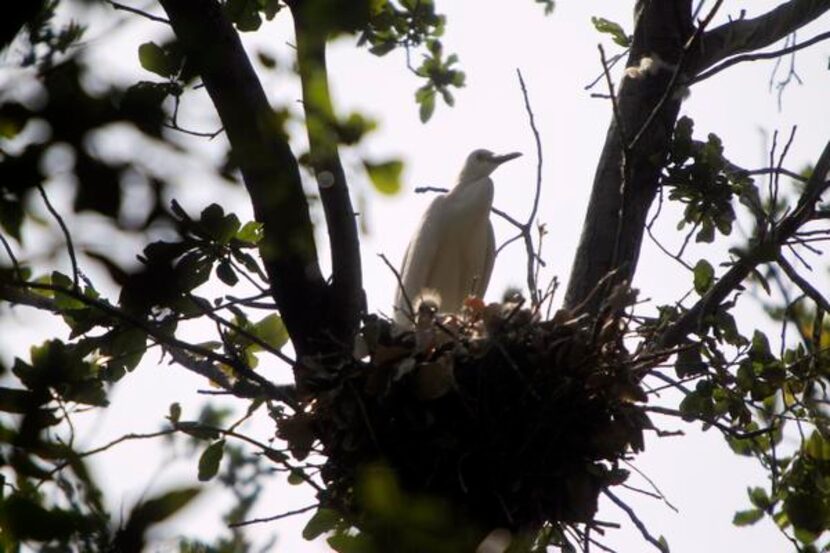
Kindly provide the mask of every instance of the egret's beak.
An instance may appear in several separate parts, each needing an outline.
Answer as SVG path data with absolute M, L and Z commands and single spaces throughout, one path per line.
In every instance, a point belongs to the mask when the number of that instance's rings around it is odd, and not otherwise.
M 510 153 L 498 156 L 494 156 L 493 159 L 494 162 L 499 165 L 516 158 L 521 156 L 523 154 L 519 152 Z

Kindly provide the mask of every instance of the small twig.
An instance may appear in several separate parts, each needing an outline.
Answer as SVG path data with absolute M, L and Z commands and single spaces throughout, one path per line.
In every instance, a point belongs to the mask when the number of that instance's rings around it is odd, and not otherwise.
M 218 315 L 214 312 L 206 309 L 202 313 L 215 322 L 232 330 L 238 334 L 246 338 L 289 365 L 293 367 L 297 362 L 278 349 L 272 346 L 257 336 L 238 325 Z M 202 305 L 191 296 L 191 300 L 201 311 Z
M 400 290 L 406 304 L 406 306 L 409 312 L 407 315 L 411 320 L 414 320 L 415 314 L 414 308 L 411 300 L 409 297 L 404 285 L 400 272 L 395 268 L 384 254 L 377 254 L 380 258 L 393 273 L 397 281 Z
M 646 490 L 624 483 L 620 486 L 635 493 L 641 494 L 654 499 L 665 501 L 665 498 L 658 494 L 652 491 Z M 678 509 L 671 505 L 672 504 L 666 503 L 674 512 L 679 513 Z
M 149 13 L 136 8 L 131 7 L 112 0 L 106 0 L 114 9 L 126 11 L 144 17 L 149 20 L 169 25 L 170 21 L 165 18 L 153 15 Z
M 319 507 L 319 502 L 305 507 L 285 512 L 274 516 L 254 519 L 227 524 L 229 528 L 235 528 L 254 524 L 270 522 L 293 516 L 307 512 L 318 507 Z
M 175 123 L 163 123 L 162 126 L 171 130 L 173 130 L 189 135 L 196 137 L 209 138 L 207 139 L 212 140 L 222 133 L 225 129 L 224 127 L 220 127 L 218 130 L 211 132 L 207 132 L 195 131 L 184 128 L 174 122 Z
M 597 46 L 599 51 L 603 72 L 608 90 L 609 97 L 612 103 L 612 107 L 613 117 L 619 132 L 621 145 L 625 152 L 630 149 L 627 146 L 626 130 L 625 130 L 619 108 L 618 101 L 616 97 L 614 84 L 610 75 L 610 67 L 607 61 L 603 45 L 599 44 Z
M 47 209 L 50 213 L 57 221 L 64 235 L 72 268 L 73 279 L 73 288 L 77 290 L 79 287 L 79 269 L 72 239 L 69 231 L 63 219 L 54 207 L 48 198 L 42 185 L 38 182 L 37 187 Z
M 536 257 L 531 234 L 531 229 L 537 214 L 540 200 L 542 181 L 543 159 L 541 140 L 539 132 L 535 122 L 535 117 L 531 106 L 527 89 L 521 70 L 517 68 L 517 74 L 524 102 L 525 108 L 536 146 L 537 164 L 535 192 L 531 211 L 522 230 L 527 253 L 527 283 L 532 303 L 535 307 L 539 305 L 539 292 L 536 280 L 536 273 L 535 269 Z
M 624 459 L 623 462 L 633 470 L 650 485 L 654 493 L 669 507 L 676 512 L 679 512 L 677 508 L 671 503 L 662 491 L 650 477 L 632 463 Z
M 15 274 L 16 278 L 21 281 L 25 280 L 22 273 L 19 263 L 10 244 L 3 235 L 0 231 L 0 242 L 3 246 L 12 264 Z
M 626 48 L 625 50 L 611 57 L 607 64 L 607 68 L 611 69 L 622 59 L 630 52 L 630 48 Z M 592 81 L 587 85 L 583 88 L 586 92 L 595 86 L 606 76 L 604 70 Z M 594 95 L 592 93 L 592 98 Z
M 449 192 L 449 189 L 441 187 L 429 186 L 425 186 L 421 187 L 416 187 L 414 190 L 415 193 L 420 194 L 420 193 L 433 192 L 445 193 Z
M 741 440 L 748 439 L 753 439 L 759 436 L 772 433 L 776 429 L 774 425 L 748 432 L 742 432 L 728 426 L 714 419 L 695 417 L 695 419 L 706 424 L 713 426 L 725 434 L 732 438 Z M 678 410 L 659 406 L 643 406 L 643 410 L 656 413 L 685 419 L 685 415 Z
M 669 549 L 661 542 L 652 536 L 644 524 L 635 513 L 633 509 L 615 495 L 614 493 L 607 489 L 603 489 L 602 492 L 607 497 L 628 515 L 629 519 L 633 522 L 640 532 L 644 539 L 656 547 L 660 551 L 663 553 L 669 553 Z
M 115 439 L 104 445 L 84 452 L 78 452 L 73 455 L 73 459 L 82 459 L 105 451 L 123 442 L 128 441 L 142 439 L 150 439 L 172 434 L 177 431 L 174 427 L 151 433 L 133 433 L 127 434 Z M 41 483 L 45 481 L 71 464 L 72 460 L 67 460 L 57 464 L 41 481 Z
M 811 284 L 807 280 L 800 276 L 788 261 L 783 256 L 779 255 L 776 261 L 781 268 L 794 283 L 824 311 L 830 313 L 830 301 L 826 298 Z

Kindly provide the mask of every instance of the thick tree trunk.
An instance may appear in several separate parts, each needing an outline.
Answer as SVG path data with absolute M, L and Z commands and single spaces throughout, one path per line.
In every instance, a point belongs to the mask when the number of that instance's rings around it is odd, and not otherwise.
M 605 293 L 591 294 L 605 276 L 616 270 L 615 275 L 605 281 L 605 290 L 610 290 L 614 283 L 631 280 L 635 272 L 649 209 L 657 193 L 662 163 L 667 153 L 681 101 L 671 96 L 663 98 L 674 74 L 670 67 L 638 79 L 624 78 L 617 97 L 617 113 L 607 133 L 606 142 L 598 165 L 580 242 L 572 269 L 565 301 L 566 308 L 573 308 L 581 304 L 591 313 L 596 313 L 602 303 Z M 684 57 L 684 47 L 693 33 L 690 0 L 646 0 L 638 3 L 633 44 L 627 66 L 638 66 L 642 57 L 650 57 L 675 67 Z
M 325 318 L 329 305 L 328 288 L 319 268 L 311 221 L 296 159 L 279 129 L 274 127 L 274 119 L 271 108 L 237 34 L 215 0 L 160 0 L 168 14 L 174 31 L 191 61 L 195 63 L 223 124 L 252 202 L 256 219 L 264 225 L 264 238 L 260 246 L 260 251 L 271 285 L 273 295 L 299 355 L 318 352 L 332 333 Z

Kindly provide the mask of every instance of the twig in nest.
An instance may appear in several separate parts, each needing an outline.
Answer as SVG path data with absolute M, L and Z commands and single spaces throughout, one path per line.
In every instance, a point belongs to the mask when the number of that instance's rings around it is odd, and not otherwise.
M 411 322 L 414 322 L 415 313 L 412 302 L 408 295 L 403 283 L 402 277 L 399 271 L 395 268 L 384 254 L 378 254 L 379 256 L 393 273 L 396 278 L 399 288 L 404 299 L 409 313 L 407 315 Z
M 519 81 L 530 126 L 533 134 L 536 147 L 537 161 L 536 181 L 533 204 L 531 211 L 526 222 L 522 227 L 522 232 L 527 252 L 527 283 L 533 307 L 539 306 L 539 291 L 537 286 L 535 265 L 537 257 L 533 243 L 531 232 L 532 226 L 537 214 L 540 199 L 542 180 L 543 158 L 540 134 L 536 126 L 534 114 L 532 110 L 526 86 L 521 71 L 517 68 L 517 76 Z

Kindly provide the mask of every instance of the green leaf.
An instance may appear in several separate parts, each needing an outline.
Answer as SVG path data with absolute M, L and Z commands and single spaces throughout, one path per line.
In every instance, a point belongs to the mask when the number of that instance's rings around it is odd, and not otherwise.
M 227 260 L 222 260 L 216 268 L 216 275 L 221 281 L 230 286 L 233 286 L 238 283 L 239 279 L 235 272 L 231 263 Z
M 259 243 L 263 236 L 263 229 L 264 225 L 262 223 L 255 221 L 249 221 L 238 230 L 235 237 L 238 240 L 248 244 L 255 245 Z
M 427 88 L 428 93 L 422 95 L 422 97 L 418 100 L 418 94 L 416 94 L 416 101 L 420 104 L 419 113 L 419 117 L 422 123 L 426 123 L 430 119 L 434 112 L 435 106 L 435 91 L 431 88 Z
M 253 334 L 255 335 L 274 349 L 280 349 L 288 342 L 289 336 L 284 323 L 279 315 L 275 314 L 270 314 L 257 323 L 253 327 Z
M 379 192 L 386 195 L 393 195 L 398 193 L 401 188 L 401 176 L 403 169 L 403 163 L 399 160 L 392 160 L 376 164 L 364 161 L 364 166 L 372 183 Z
M 751 526 L 762 518 L 765 512 L 760 509 L 750 509 L 752 510 L 739 511 L 735 513 L 732 523 L 736 526 Z
M 232 213 L 225 215 L 222 207 L 214 203 L 205 208 L 201 213 L 200 222 L 206 232 L 218 243 L 224 245 L 228 243 L 237 233 L 240 229 L 241 224 L 236 215 Z
M 377 551 L 371 539 L 363 534 L 352 535 L 352 534 L 339 533 L 327 539 L 327 543 L 332 549 L 338 553 L 373 553 Z
M 804 445 L 804 452 L 812 458 L 821 461 L 830 461 L 830 442 L 824 439 L 818 431 L 814 430 Z
M 395 48 L 397 43 L 393 40 L 389 40 L 375 45 L 369 48 L 369 52 L 377 56 L 383 56 L 389 53 Z
M 54 540 L 65 542 L 74 533 L 89 531 L 93 525 L 86 519 L 78 512 L 55 508 L 49 510 L 31 498 L 18 493 L 14 493 L 0 503 L 0 528 L 3 528 L 3 544 L 10 538 L 21 541 L 32 540 L 46 542 Z
M 302 531 L 303 538 L 309 541 L 313 540 L 323 534 L 334 530 L 341 519 L 340 515 L 336 510 L 320 507 L 308 522 Z
M 107 341 L 101 351 L 108 355 L 110 359 L 107 364 L 110 370 L 119 371 L 132 371 L 138 364 L 146 351 L 146 347 L 147 333 L 140 329 L 135 327 L 129 327 L 116 333 Z
M 212 261 L 204 257 L 201 251 L 193 251 L 183 256 L 176 265 L 175 270 L 176 278 L 176 282 L 181 290 L 188 292 L 205 283 L 209 278 L 212 267 Z
M 138 51 L 139 62 L 144 69 L 162 77 L 168 78 L 174 76 L 178 69 L 178 64 L 174 57 L 170 55 L 160 46 L 152 42 L 147 42 L 140 45 Z
M 762 360 L 770 360 L 774 359 L 770 347 L 768 337 L 762 332 L 758 330 L 755 330 L 752 338 L 750 350 L 750 355 L 753 359 Z
M 185 489 L 174 490 L 156 497 L 136 506 L 131 513 L 129 522 L 126 525 L 135 525 L 139 528 L 146 528 L 153 524 L 163 521 L 173 515 L 184 507 L 197 496 L 201 491 L 197 488 L 183 488 Z
M 304 474 L 301 469 L 292 469 L 287 477 L 287 481 L 290 485 L 294 485 L 294 486 L 303 484 L 305 481 Z
M 223 439 L 212 444 L 206 448 L 200 457 L 198 465 L 198 479 L 203 482 L 211 480 L 217 474 L 224 452 L 225 439 Z
M 620 46 L 625 47 L 630 47 L 632 39 L 626 34 L 621 25 L 615 22 L 599 17 L 592 17 L 591 20 L 594 26 L 599 33 L 609 34 L 614 42 Z
M 216 430 L 204 427 L 201 423 L 193 421 L 184 421 L 176 423 L 175 428 L 199 440 L 213 440 L 218 438 L 219 434 Z
M 702 296 L 711 288 L 714 282 L 714 270 L 712 266 L 708 261 L 702 259 L 697 262 L 694 268 L 694 288 L 697 293 Z
M 818 490 L 812 490 L 813 493 L 802 492 L 790 493 L 785 500 L 783 509 L 796 531 L 801 530 L 814 535 L 820 534 L 825 528 L 830 513 Z M 806 539 L 801 541 L 809 543 Z
M 707 365 L 703 362 L 699 346 L 695 346 L 684 350 L 678 353 L 675 365 L 675 370 L 679 379 L 698 374 L 704 374 L 707 369 Z
M 748 496 L 753 506 L 758 509 L 765 510 L 769 508 L 772 503 L 765 489 L 760 487 L 756 487 L 747 489 Z

